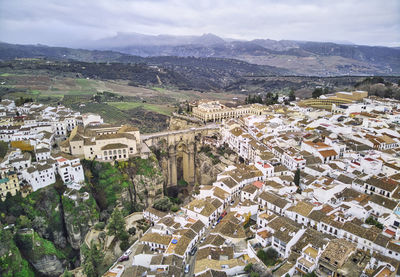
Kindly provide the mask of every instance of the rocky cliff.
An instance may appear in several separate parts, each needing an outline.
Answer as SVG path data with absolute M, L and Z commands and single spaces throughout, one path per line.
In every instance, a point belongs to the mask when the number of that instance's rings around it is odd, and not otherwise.
M 199 185 L 209 185 L 215 181 L 218 174 L 222 172 L 226 167 L 230 165 L 234 165 L 237 158 L 236 154 L 230 153 L 225 153 L 219 149 L 219 151 L 215 148 L 211 148 L 208 150 L 198 151 L 196 158 L 196 180 Z
M 152 205 L 155 199 L 159 198 L 163 196 L 163 187 L 165 178 L 163 174 L 163 171 L 154 155 L 152 155 L 148 159 L 144 159 L 136 158 L 135 162 L 137 169 L 136 175 L 132 176 L 137 198 L 136 201 L 147 207 Z
M 33 277 L 34 273 L 27 261 L 22 257 L 20 252 L 13 239 L 12 233 L 8 230 L 3 230 L 5 229 L 0 228 L 0 276 L 8 277 L 19 276 Z
M 37 271 L 46 276 L 60 276 L 64 271 L 65 264 L 65 260 L 62 260 L 58 259 L 56 255 L 44 255 L 39 259 L 32 261 L 31 262 Z
M 66 258 L 64 254 L 56 248 L 52 242 L 42 238 L 35 232 L 31 229 L 20 230 L 16 237 L 17 245 L 24 255 L 35 269 L 38 272 L 42 275 L 47 276 L 60 276 L 63 272 L 67 264 Z
M 68 235 L 68 240 L 71 245 L 73 249 L 79 250 L 82 243 L 86 235 L 90 228 L 98 221 L 99 217 L 99 212 L 97 206 L 93 197 L 88 194 L 83 196 L 79 193 L 75 193 L 75 194 L 67 196 L 63 196 L 62 203 L 63 203 L 65 224 Z
M 169 126 L 169 130 L 175 130 L 188 129 L 194 127 L 198 127 L 202 125 L 202 123 L 198 121 L 194 120 L 190 120 L 190 118 L 185 118 L 187 117 L 179 115 L 175 115 L 170 118 Z

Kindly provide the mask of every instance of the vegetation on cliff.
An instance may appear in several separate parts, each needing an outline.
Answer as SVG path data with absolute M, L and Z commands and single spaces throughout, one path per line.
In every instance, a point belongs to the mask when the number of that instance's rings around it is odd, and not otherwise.
M 24 259 L 21 255 L 20 251 L 16 245 L 13 239 L 13 234 L 8 230 L 4 230 L 0 227 L 0 276 L 9 277 L 34 277 L 34 272 L 29 265 L 28 261 Z
M 115 206 L 120 195 L 123 189 L 129 186 L 128 180 L 121 173 L 118 169 L 109 163 L 104 163 L 93 161 L 83 160 L 83 164 L 85 171 L 86 178 L 89 184 L 90 190 L 98 205 L 101 211 L 107 210 L 112 211 Z
M 86 182 L 80 191 L 71 191 L 58 179 L 56 184 L 41 189 L 32 193 L 25 198 L 19 193 L 15 196 L 8 195 L 5 201 L 0 203 L 0 254 L 1 276 L 34 276 L 34 272 L 46 276 L 61 275 L 68 268 L 73 268 L 80 265 L 79 253 L 83 255 L 84 267 L 88 275 L 93 276 L 105 270 L 106 264 L 93 265 L 102 259 L 96 253 L 101 250 L 98 245 L 95 249 L 80 246 L 92 226 L 102 230 L 107 226 L 108 234 L 115 236 L 120 248 L 124 250 L 131 244 L 130 235 L 136 232 L 135 228 L 126 229 L 124 217 L 133 212 L 143 209 L 148 200 L 162 195 L 163 177 L 156 158 L 153 155 L 150 159 L 133 158 L 128 161 L 113 164 L 94 161 L 82 161 L 85 170 Z M 16 225 L 8 230 L 4 230 L 3 226 L 12 224 Z M 141 230 L 149 228 L 143 224 L 136 226 Z M 84 255 L 89 252 L 89 256 Z

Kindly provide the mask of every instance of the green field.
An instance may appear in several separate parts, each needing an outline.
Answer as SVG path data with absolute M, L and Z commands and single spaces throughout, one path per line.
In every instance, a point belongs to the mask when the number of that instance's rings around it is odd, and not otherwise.
M 161 105 L 153 104 L 138 102 L 108 102 L 108 105 L 110 105 L 120 110 L 129 110 L 141 107 L 142 108 L 146 110 L 166 115 L 171 115 L 174 110 L 174 107 L 170 105 Z
M 76 84 L 81 87 L 82 90 L 95 90 L 95 81 L 80 78 L 75 80 Z
M 100 115 L 104 118 L 106 122 L 111 123 L 128 123 L 129 121 L 129 115 L 126 113 L 110 105 L 108 105 L 104 103 L 85 103 L 85 107 L 79 107 L 79 105 L 77 104 L 72 105 L 72 108 L 81 112 L 82 113 L 86 113 L 90 112 L 92 113 L 96 113 Z

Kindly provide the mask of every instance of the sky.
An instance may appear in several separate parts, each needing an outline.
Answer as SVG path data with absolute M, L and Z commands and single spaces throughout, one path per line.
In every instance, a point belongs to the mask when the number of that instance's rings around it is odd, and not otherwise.
M 82 44 L 86 41 L 115 36 L 119 32 L 127 33 L 131 32 L 154 35 L 162 34 L 179 35 L 201 35 L 205 33 L 212 33 L 221 37 L 248 40 L 259 38 L 279 40 L 283 39 L 315 41 L 349 42 L 366 45 L 400 46 L 400 0 L 153 0 L 147 1 L 131 0 L 0 0 L 0 41 L 23 44 L 44 44 L 54 46 L 74 46 Z

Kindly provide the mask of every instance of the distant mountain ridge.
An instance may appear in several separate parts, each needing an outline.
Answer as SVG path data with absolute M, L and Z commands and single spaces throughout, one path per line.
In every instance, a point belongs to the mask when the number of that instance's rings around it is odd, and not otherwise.
M 242 77 L 249 76 L 272 76 L 293 74 L 287 70 L 264 65 L 258 65 L 239 60 L 213 57 L 206 58 L 196 57 L 178 57 L 174 56 L 142 57 L 111 51 L 76 49 L 61 47 L 52 47 L 40 45 L 19 45 L 0 43 L 0 60 L 6 61 L 2 66 L 13 68 L 21 62 L 21 70 L 24 68 L 35 67 L 36 69 L 57 70 L 61 72 L 72 70 L 71 72 L 81 73 L 84 77 L 97 78 L 124 79 L 133 81 L 141 85 L 158 83 L 156 75 L 161 78 L 164 85 L 171 85 L 183 89 L 195 89 L 203 91 L 210 90 L 218 90 Z M 46 66 L 46 60 L 41 63 L 25 63 L 14 60 L 18 58 L 38 58 L 48 60 L 49 66 Z M 92 73 L 88 75 L 87 70 L 82 69 L 76 61 L 88 63 L 81 66 L 91 69 Z M 52 66 L 52 61 L 62 61 L 58 66 Z M 107 72 L 107 70 L 119 70 L 122 72 Z M 71 68 L 65 65 L 71 62 Z M 78 66 L 72 68 L 72 64 Z
M 349 43 L 341 44 L 330 42 L 318 42 L 285 40 L 257 39 L 249 41 L 240 40 L 224 39 L 212 34 L 205 34 L 201 36 L 182 36 L 160 35 L 156 36 L 135 34 L 120 33 L 113 37 L 86 43 L 85 48 L 107 50 L 112 50 L 128 54 L 146 57 L 146 56 L 217 57 L 237 59 L 261 65 L 268 65 L 283 68 L 300 75 L 317 75 L 324 76 L 347 75 L 370 75 L 391 74 L 396 75 L 400 74 L 400 52 L 398 48 L 375 46 L 354 45 Z
M 50 47 L 45 51 L 47 56 L 53 54 L 58 58 L 63 58 L 58 55 L 62 52 L 67 52 L 66 57 L 83 61 L 93 61 L 146 62 L 140 58 L 167 56 L 205 58 L 222 58 L 240 60 L 252 64 L 268 67 L 267 71 L 273 74 L 290 74 L 302 76 L 320 76 L 324 77 L 335 76 L 360 75 L 364 76 L 375 75 L 400 75 L 400 47 L 390 47 L 355 45 L 350 43 L 342 44 L 330 42 L 319 42 L 284 40 L 256 39 L 250 41 L 221 38 L 213 34 L 206 34 L 199 36 L 147 35 L 135 33 L 119 33 L 113 37 L 90 41 L 82 41 L 80 47 L 87 50 L 58 47 L 54 48 Z M 14 55 L 23 53 L 22 46 L 16 46 L 12 49 L 8 49 L 5 53 L 0 53 L 0 58 L 6 56 L 12 57 L 10 50 Z M 39 52 L 39 48 L 29 50 Z M 88 50 L 93 52 L 84 52 Z

